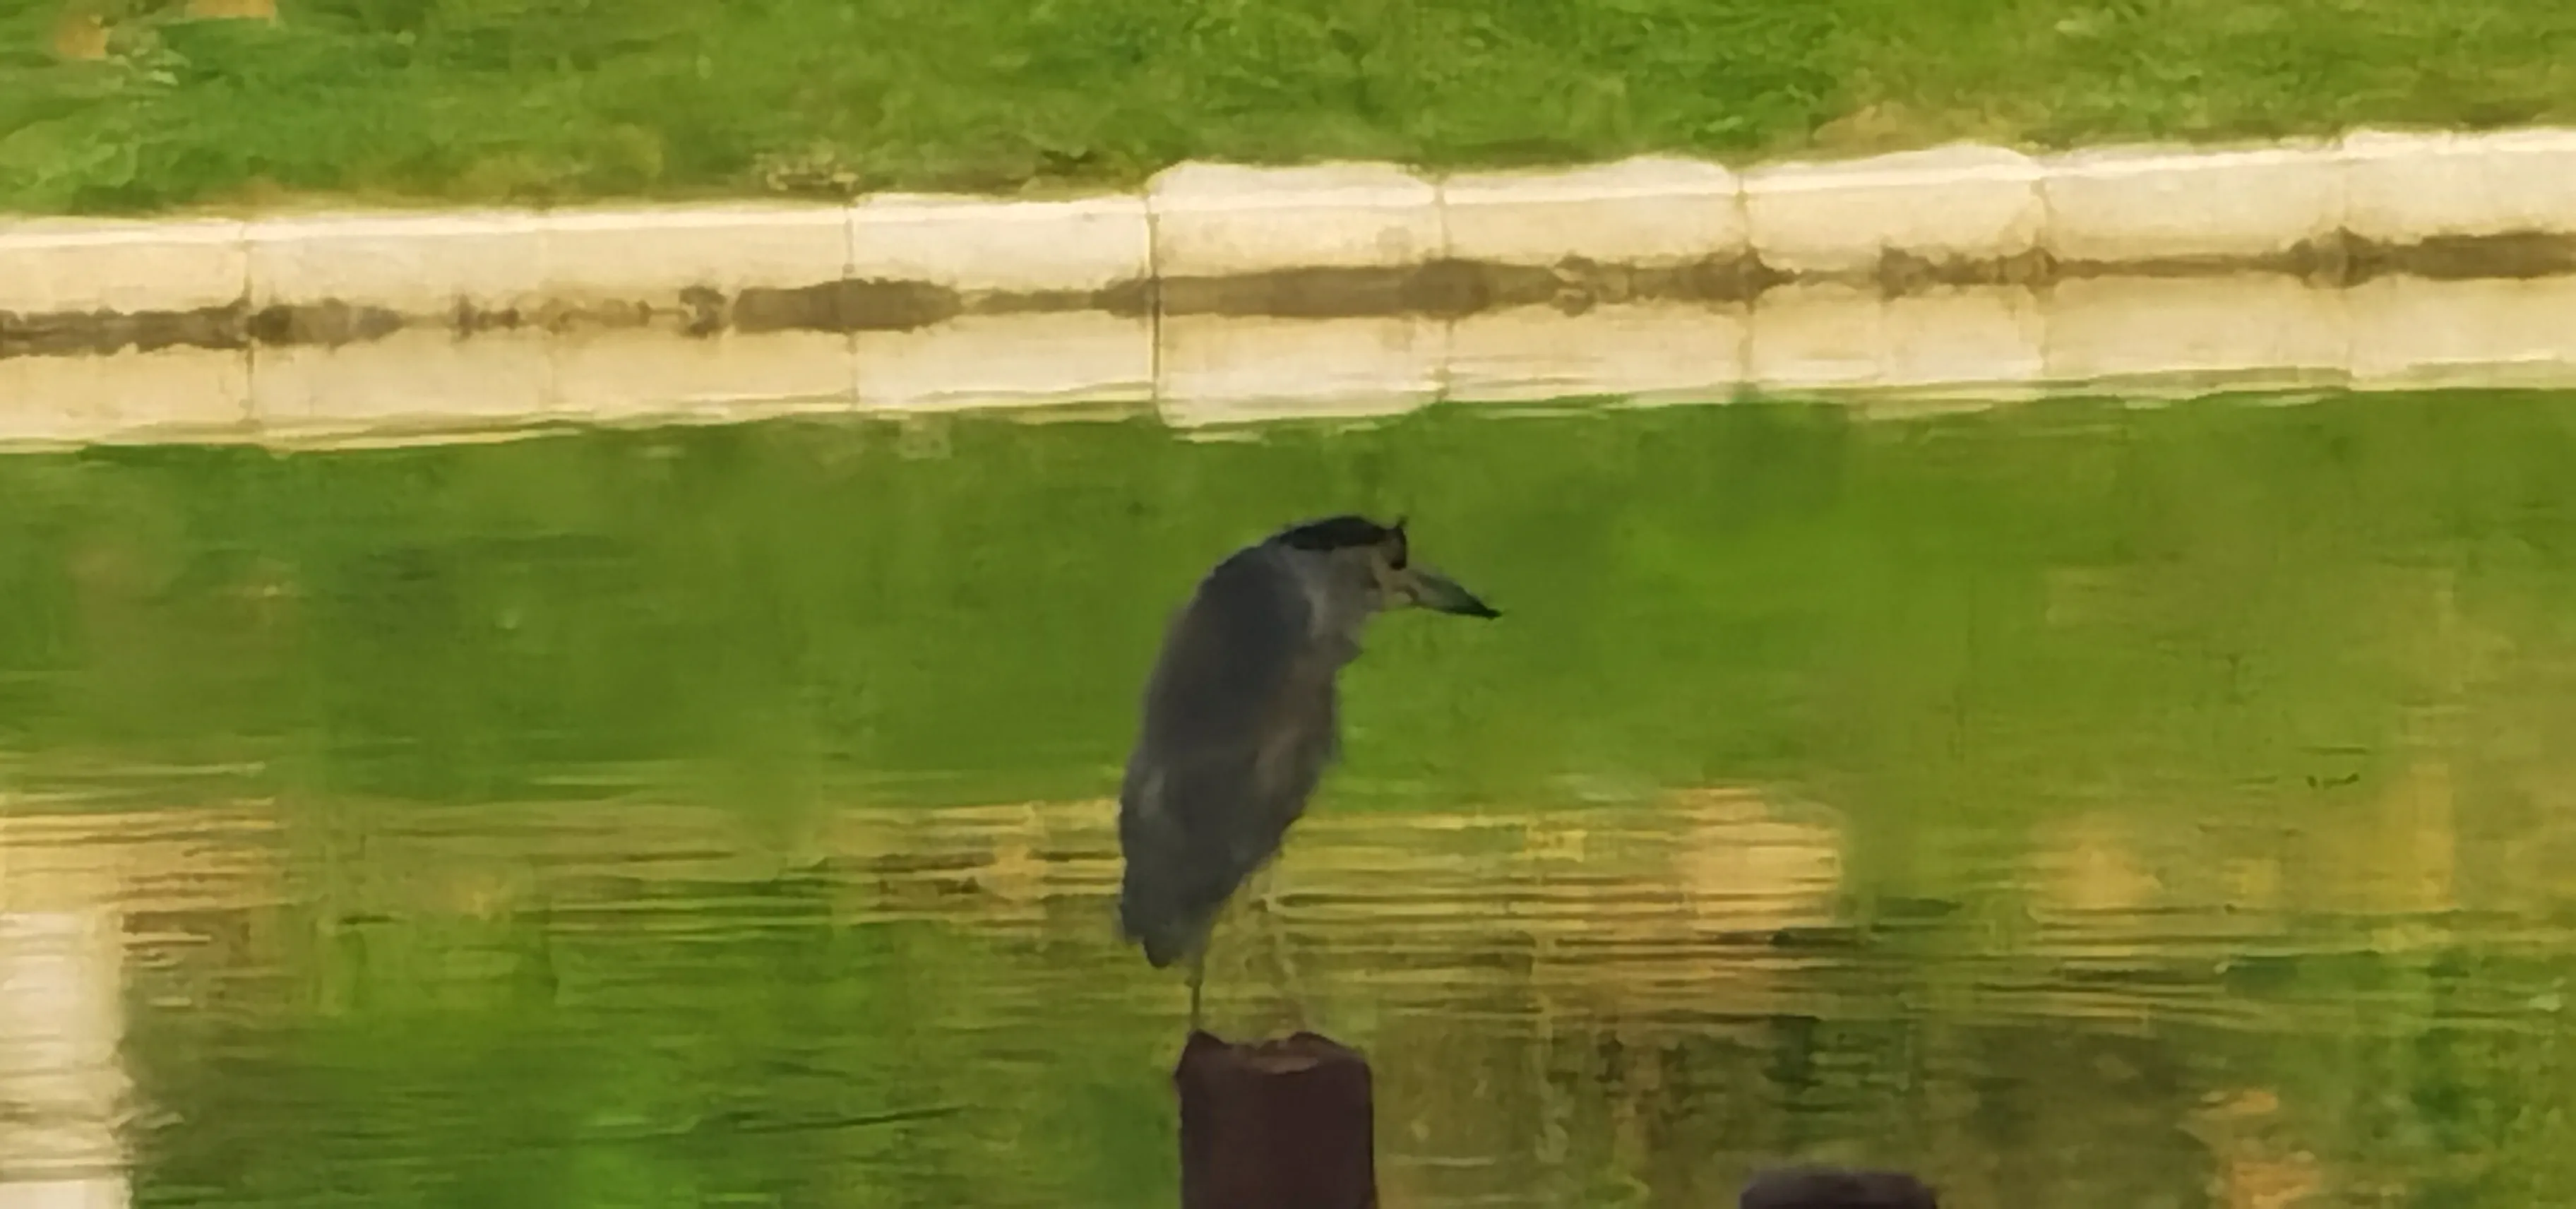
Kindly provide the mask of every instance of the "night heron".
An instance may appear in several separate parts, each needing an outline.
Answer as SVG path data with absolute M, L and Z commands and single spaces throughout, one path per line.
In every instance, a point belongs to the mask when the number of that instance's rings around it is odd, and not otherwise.
M 1198 1029 L 1207 946 L 1218 915 L 1246 878 L 1269 863 L 1338 751 L 1337 676 L 1360 653 L 1359 634 L 1373 614 L 1392 608 L 1414 607 L 1487 619 L 1500 615 L 1454 581 L 1411 559 L 1403 519 L 1385 527 L 1360 516 L 1342 515 L 1293 525 L 1230 555 L 1209 572 L 1171 623 L 1145 693 L 1141 730 L 1122 782 L 1119 834 L 1125 862 L 1119 905 L 1121 930 L 1158 970 L 1188 960 L 1192 1030 Z

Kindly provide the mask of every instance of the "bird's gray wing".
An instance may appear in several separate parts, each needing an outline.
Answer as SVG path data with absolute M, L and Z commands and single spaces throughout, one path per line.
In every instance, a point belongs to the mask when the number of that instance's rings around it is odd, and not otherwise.
M 1256 547 L 1226 560 L 1207 576 L 1171 626 L 1147 690 L 1142 730 L 1121 791 L 1120 835 L 1128 863 L 1121 897 L 1130 932 L 1152 941 L 1156 928 L 1194 925 L 1208 919 L 1249 873 L 1271 855 L 1321 769 L 1316 740 L 1330 745 L 1330 713 L 1316 713 L 1319 688 L 1308 649 L 1309 605 L 1302 589 L 1275 552 Z

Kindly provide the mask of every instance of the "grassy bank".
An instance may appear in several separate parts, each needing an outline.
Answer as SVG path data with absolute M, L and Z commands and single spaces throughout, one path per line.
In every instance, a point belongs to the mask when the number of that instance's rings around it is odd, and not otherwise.
M 112 213 L 314 194 L 384 200 L 531 200 L 1130 182 L 1183 157 L 1270 161 L 1346 155 L 1447 165 L 1594 159 L 1653 149 L 1740 157 L 1816 148 L 1846 151 L 1972 136 L 2046 145 L 2117 138 L 2258 136 L 2371 123 L 2495 125 L 2576 115 L 2576 8 L 2508 0 L 2108 0 L 1931 0 L 1609 0 L 1578 5 L 1517 0 L 1050 0 L 1009 4 L 936 0 L 278 0 L 278 21 L 187 20 L 179 0 L 26 0 L 0 15 L 0 209 Z

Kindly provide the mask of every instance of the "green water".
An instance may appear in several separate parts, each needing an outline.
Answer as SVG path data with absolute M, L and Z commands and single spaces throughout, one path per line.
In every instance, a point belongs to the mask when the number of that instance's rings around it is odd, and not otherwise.
M 1390 617 L 1346 681 L 1347 757 L 1278 871 L 1282 928 L 1314 1024 L 1368 1051 L 1378 1072 L 1381 1179 L 1389 1206 L 1721 1206 L 1754 1165 L 1796 1156 L 1912 1167 L 1964 1207 L 2393 1205 L 2509 1209 L 2576 1202 L 2576 1038 L 2563 1011 L 2576 944 L 2576 756 L 2557 755 L 2576 697 L 2576 396 L 2460 393 L 2146 408 L 2083 400 L 1903 422 L 1791 404 L 1502 417 L 1448 408 L 1381 428 L 1192 442 L 1147 422 L 775 424 L 360 452 L 129 451 L 0 460 L 0 933 L 0 1203 L 48 1178 L 149 1206 L 1153 1206 L 1176 1201 L 1170 1071 L 1184 994 L 1112 938 L 1107 806 L 1159 625 L 1209 561 L 1288 518 L 1353 508 L 1410 515 L 1416 549 L 1506 611 L 1498 623 Z M 1212 970 L 1215 1022 L 1248 1033 L 1286 1019 L 1254 930 L 1234 929 Z

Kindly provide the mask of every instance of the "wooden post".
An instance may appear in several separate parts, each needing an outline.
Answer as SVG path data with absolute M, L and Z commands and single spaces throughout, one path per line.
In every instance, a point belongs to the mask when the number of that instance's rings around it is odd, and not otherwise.
M 1760 1172 L 1746 1185 L 1739 1198 L 1739 1209 L 1939 1209 L 1933 1190 L 1911 1174 L 1901 1172 L 1814 1167 L 1793 1167 Z
M 1364 1059 L 1355 1051 L 1311 1032 L 1257 1044 L 1231 1044 L 1203 1031 L 1191 1034 L 1173 1074 L 1179 1100 L 1183 1209 L 1376 1209 L 1373 1147 L 1372 1076 Z

